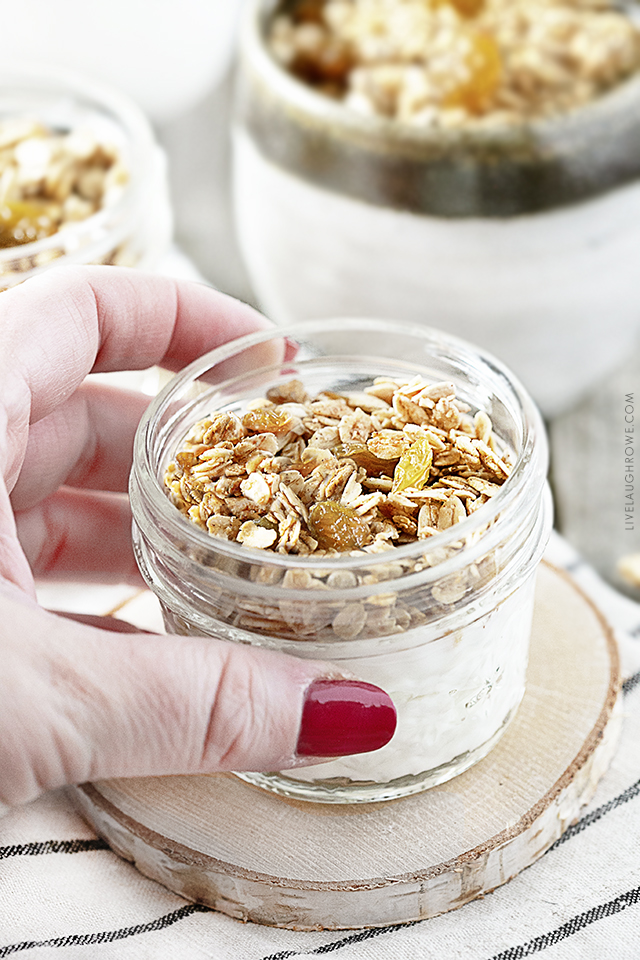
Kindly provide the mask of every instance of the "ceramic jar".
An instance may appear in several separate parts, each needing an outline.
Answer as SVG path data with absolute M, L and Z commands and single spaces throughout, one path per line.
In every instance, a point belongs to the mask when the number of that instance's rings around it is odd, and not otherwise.
M 640 78 L 636 75 L 587 105 L 563 115 L 506 126 L 470 126 L 454 129 L 409 127 L 386 117 L 360 114 L 293 77 L 272 58 L 265 36 L 276 5 L 272 0 L 253 0 L 248 9 L 241 37 L 234 163 L 236 216 L 242 251 L 261 306 L 276 322 L 289 323 L 325 315 L 376 316 L 436 326 L 485 346 L 515 370 L 547 416 L 566 408 L 627 355 L 634 343 L 640 319 L 640 286 L 637 275 L 637 253 L 640 242 Z

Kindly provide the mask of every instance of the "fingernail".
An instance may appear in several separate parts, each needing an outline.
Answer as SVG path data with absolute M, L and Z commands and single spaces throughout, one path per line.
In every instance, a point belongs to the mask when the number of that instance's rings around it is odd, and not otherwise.
M 289 361 L 294 359 L 297 355 L 300 347 L 300 344 L 296 341 L 288 337 L 284 338 L 285 346 L 285 361 Z
M 307 691 L 303 707 L 301 725 L 297 747 L 297 755 L 323 757 L 343 756 L 373 751 L 383 746 L 393 737 L 397 720 L 395 707 L 387 693 L 378 687 L 361 681 L 339 680 L 317 680 L 312 683 Z

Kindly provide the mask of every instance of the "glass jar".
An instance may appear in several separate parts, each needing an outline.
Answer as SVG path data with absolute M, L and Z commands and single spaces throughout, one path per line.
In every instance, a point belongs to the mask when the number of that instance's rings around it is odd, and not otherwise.
M 330 802 L 375 801 L 409 795 L 454 777 L 482 758 L 500 738 L 516 711 L 524 692 L 536 568 L 550 533 L 551 507 L 546 485 L 547 446 L 541 418 L 526 392 L 497 361 L 461 341 L 430 329 L 362 319 L 337 319 L 259 333 L 228 343 L 185 368 L 154 400 L 138 428 L 130 486 L 135 552 L 144 579 L 160 600 L 168 632 L 186 635 L 207 635 L 276 649 L 300 657 L 325 659 L 388 691 L 398 710 L 398 728 L 390 744 L 375 752 L 279 773 L 240 773 L 244 779 L 286 796 Z M 357 392 L 379 375 L 410 378 L 418 373 L 427 380 L 454 381 L 457 397 L 473 409 L 484 409 L 515 460 L 511 476 L 489 502 L 450 529 L 386 552 L 307 557 L 253 549 L 211 536 L 187 520 L 168 499 L 163 483 L 164 472 L 192 425 L 215 410 L 242 411 L 249 400 L 262 396 L 268 387 L 297 377 L 312 395 L 322 390 Z
M 380 316 L 417 323 L 428 322 L 479 344 L 503 359 L 520 377 L 546 415 L 556 415 L 625 358 L 633 348 L 640 318 L 640 285 L 637 281 L 637 250 L 640 243 L 640 77 L 636 75 L 586 105 L 557 116 L 508 125 L 490 124 L 451 129 L 410 126 L 386 117 L 360 114 L 298 80 L 275 61 L 265 35 L 277 4 L 274 0 L 251 0 L 241 34 L 234 150 L 234 205 L 241 249 L 261 307 L 277 322 L 288 323 L 323 316 Z
M 127 173 L 127 180 L 113 192 L 110 202 L 86 219 L 65 222 L 57 232 L 32 242 L 0 248 L 0 290 L 6 289 L 59 263 L 112 264 L 153 269 L 171 244 L 172 217 L 167 184 L 165 156 L 155 141 L 151 127 L 143 113 L 123 95 L 74 75 L 55 70 L 0 68 L 0 121 L 13 119 L 35 121 L 57 133 L 79 133 L 115 149 Z

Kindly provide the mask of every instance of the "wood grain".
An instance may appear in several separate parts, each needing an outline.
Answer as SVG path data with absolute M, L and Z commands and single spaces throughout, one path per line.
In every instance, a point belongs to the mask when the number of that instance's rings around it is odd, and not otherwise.
M 579 814 L 592 795 L 615 750 L 621 722 L 617 701 L 620 684 L 618 655 L 611 631 L 592 605 L 567 576 L 544 564 L 539 574 L 527 691 L 515 721 L 490 755 L 457 779 L 415 796 L 381 804 L 327 805 L 285 799 L 255 788 L 230 775 L 110 780 L 75 788 L 75 799 L 82 812 L 118 853 L 132 861 L 145 874 L 177 892 L 236 918 L 297 929 L 340 929 L 383 925 L 430 917 L 458 907 L 506 882 L 541 856 Z

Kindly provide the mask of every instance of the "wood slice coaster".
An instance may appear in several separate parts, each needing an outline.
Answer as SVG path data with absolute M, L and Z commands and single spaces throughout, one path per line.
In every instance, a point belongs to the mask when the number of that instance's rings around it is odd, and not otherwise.
M 460 777 L 418 795 L 380 804 L 324 805 L 277 797 L 227 774 L 209 776 L 121 779 L 86 784 L 73 791 L 84 815 L 117 853 L 132 861 L 142 873 L 187 898 L 198 901 L 238 919 L 296 929 L 343 929 L 391 924 L 432 917 L 457 908 L 503 884 L 538 859 L 579 815 L 613 756 L 621 724 L 621 712 L 616 706 L 620 683 L 618 652 L 610 629 L 588 599 L 565 574 L 545 564 L 539 574 L 526 696 L 513 723 L 491 754 Z

